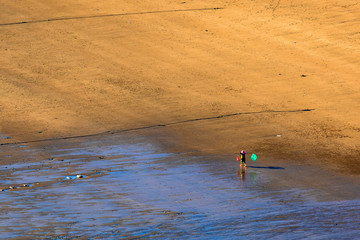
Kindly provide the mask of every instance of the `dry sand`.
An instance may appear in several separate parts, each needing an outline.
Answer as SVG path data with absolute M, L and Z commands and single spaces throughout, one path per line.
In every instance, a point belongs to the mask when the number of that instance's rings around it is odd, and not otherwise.
M 360 91 L 358 82 L 360 75 L 360 5 L 357 0 L 340 1 L 336 0 L 306 1 L 297 0 L 197 1 L 190 0 L 172 1 L 100 1 L 88 0 L 75 1 L 30 0 L 28 1 L 1 1 L 0 10 L 0 133 L 10 135 L 12 139 L 0 139 L 1 144 L 90 134 L 154 126 L 170 136 L 171 142 L 154 139 L 172 151 L 197 151 L 201 154 L 229 155 L 241 149 L 256 152 L 261 158 L 319 165 L 349 175 L 359 175 L 360 111 Z M 223 116 L 236 113 L 248 113 L 231 116 Z

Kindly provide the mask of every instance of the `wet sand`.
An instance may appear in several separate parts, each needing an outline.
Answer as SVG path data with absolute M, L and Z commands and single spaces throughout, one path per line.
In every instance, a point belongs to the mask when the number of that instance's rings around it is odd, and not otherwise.
M 0 137 L 1 165 L 22 164 L 30 167 L 51 157 L 55 149 L 64 149 L 67 145 L 85 143 L 93 137 L 97 142 L 104 137 L 134 134 L 137 140 L 128 139 L 128 143 L 145 142 L 170 154 L 185 153 L 191 158 L 209 156 L 221 164 L 230 160 L 233 168 L 234 152 L 244 149 L 259 156 L 259 167 L 280 166 L 287 170 L 269 176 L 270 181 L 258 183 L 267 189 L 303 189 L 322 192 L 316 200 L 338 201 L 359 199 L 360 100 L 359 77 L 359 20 L 360 6 L 355 0 L 335 1 L 257 1 L 226 2 L 218 0 L 169 2 L 164 0 L 154 2 L 132 1 L 109 1 L 105 4 L 90 0 L 76 1 L 33 1 L 0 3 L 0 36 Z M 265 168 L 252 168 L 248 170 L 270 172 Z M 3 176 L 12 173 L 4 169 Z M 0 183 L 5 186 L 5 180 Z
M 13 139 L 0 139 L 1 143 L 83 135 L 110 131 L 136 128 L 237 113 L 263 113 L 228 118 L 219 125 L 201 122 L 168 128 L 180 148 L 191 148 L 196 145 L 201 152 L 225 154 L 244 148 L 257 151 L 262 150 L 267 155 L 302 161 L 308 159 L 317 164 L 348 174 L 359 174 L 359 165 L 359 71 L 358 16 L 360 5 L 354 0 L 348 0 L 340 4 L 336 1 L 288 2 L 264 1 L 226 2 L 222 1 L 170 2 L 164 0 L 146 3 L 137 1 L 111 1 L 106 4 L 88 0 L 75 3 L 71 1 L 29 1 L 25 3 L 9 2 L 1 3 L 2 11 L 0 17 L 1 108 L 0 133 L 10 135 Z M 260 136 L 273 136 L 279 134 L 281 138 L 267 138 L 257 142 Z M 314 109 L 310 112 L 291 112 L 291 110 Z
M 44 142 L 35 147 L 27 145 L 17 146 L 9 146 L 3 149 L 5 153 L 15 147 L 23 156 L 38 158 L 38 153 L 47 148 L 50 157 L 39 162 L 3 165 L 0 170 L 3 179 L 0 194 L 2 217 L 1 225 L 2 231 L 1 238 L 12 239 L 57 238 L 68 239 L 161 238 L 180 238 L 189 237 L 193 239 L 224 238 L 266 238 L 270 237 L 283 238 L 356 238 L 359 233 L 359 195 L 354 195 L 355 190 L 359 194 L 359 184 L 347 182 L 353 191 L 346 189 L 339 190 L 333 187 L 331 193 L 321 187 L 309 184 L 308 168 L 302 165 L 296 166 L 289 164 L 269 165 L 262 158 L 255 162 L 248 162 L 248 169 L 240 169 L 235 159 L 216 156 L 198 156 L 192 152 L 168 153 L 134 135 L 109 135 L 100 137 L 93 137 L 77 141 L 59 140 L 52 143 Z M 323 178 L 330 184 L 340 180 L 319 170 L 316 179 Z

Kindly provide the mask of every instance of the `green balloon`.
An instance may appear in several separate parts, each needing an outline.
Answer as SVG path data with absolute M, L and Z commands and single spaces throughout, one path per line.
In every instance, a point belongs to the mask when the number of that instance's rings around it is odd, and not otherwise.
M 252 154 L 251 159 L 254 161 L 256 161 L 257 157 L 255 154 Z

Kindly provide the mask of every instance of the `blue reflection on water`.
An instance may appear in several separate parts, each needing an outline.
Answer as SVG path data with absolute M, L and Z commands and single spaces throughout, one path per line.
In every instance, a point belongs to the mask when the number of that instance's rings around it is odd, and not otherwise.
M 358 215 L 360 208 L 359 201 L 318 202 L 307 198 L 308 190 L 288 189 L 277 191 L 265 188 L 264 185 L 271 180 L 265 173 L 269 169 L 263 168 L 249 168 L 245 171 L 236 168 L 233 162 L 222 161 L 209 157 L 200 157 L 160 152 L 149 144 L 125 144 L 126 140 L 108 138 L 101 141 L 85 142 L 53 151 L 51 156 L 64 161 L 45 161 L 29 164 L 14 164 L 6 167 L 12 171 L 3 171 L 2 185 L 29 183 L 38 183 L 26 188 L 21 188 L 0 193 L 0 203 L 2 214 L 0 225 L 3 238 L 18 237 L 38 238 L 44 236 L 72 238 L 79 237 L 102 239 L 108 239 L 132 237 L 159 238 L 181 238 L 188 237 L 192 239 L 247 238 L 337 238 L 341 237 L 352 238 L 359 236 L 360 219 Z M 78 173 L 86 178 L 77 178 Z

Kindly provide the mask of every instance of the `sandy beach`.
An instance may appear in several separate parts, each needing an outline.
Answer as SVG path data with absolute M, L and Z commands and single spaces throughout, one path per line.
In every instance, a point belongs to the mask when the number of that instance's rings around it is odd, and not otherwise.
M 273 183 L 266 185 L 270 188 L 290 188 L 294 186 L 326 191 L 329 200 L 358 199 L 360 177 L 360 84 L 360 4 L 354 0 L 302 1 L 298 0 L 286 1 L 277 0 L 229 1 L 217 0 L 201 1 L 108 1 L 104 3 L 92 0 L 70 1 L 31 1 L 9 1 L 0 3 L 0 135 L 1 165 L 35 163 L 51 157 L 55 148 L 62 149 L 70 143 L 86 142 L 90 139 L 131 134 L 168 153 L 185 153 L 190 157 L 212 156 L 220 161 L 235 161 L 235 153 L 242 149 L 258 155 L 259 161 L 253 166 L 286 166 L 287 171 L 280 177 L 272 174 Z M 21 146 L 35 150 L 30 153 L 18 150 Z
M 358 15 L 360 8 L 356 1 L 327 1 L 303 3 L 299 1 L 255 1 L 235 2 L 213 1 L 179 2 L 159 1 L 155 3 L 134 1 L 110 1 L 105 4 L 94 1 L 83 1 L 75 3 L 71 1 L 29 1 L 25 3 L 9 2 L 1 3 L 2 12 L 0 16 L 1 46 L 0 50 L 1 74 L 0 102 L 1 112 L 1 133 L 11 135 L 12 139 L 1 139 L 2 143 L 82 135 L 149 126 L 236 113 L 265 112 L 223 119 L 221 125 L 214 121 L 179 125 L 166 129 L 176 140 L 175 148 L 188 148 L 196 146 L 199 152 L 227 154 L 243 148 L 264 152 L 264 155 L 303 161 L 310 159 L 314 163 L 350 174 L 358 174 L 360 170 L 358 162 L 359 154 L 359 43 Z M 310 112 L 286 113 L 291 110 L 314 109 Z M 280 138 L 258 138 L 281 134 Z

